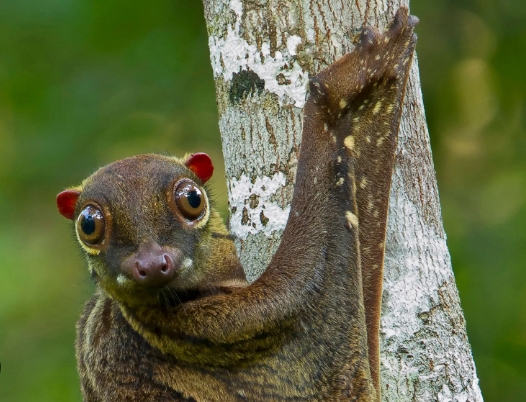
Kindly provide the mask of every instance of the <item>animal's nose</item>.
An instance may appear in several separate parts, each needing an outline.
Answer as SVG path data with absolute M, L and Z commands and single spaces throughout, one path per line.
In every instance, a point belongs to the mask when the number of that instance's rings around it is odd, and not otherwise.
M 137 283 L 149 287 L 162 287 L 168 285 L 174 278 L 182 256 L 173 251 L 165 250 L 155 243 L 149 243 L 140 246 L 138 252 L 126 259 L 123 266 Z
M 146 286 L 163 286 L 169 283 L 173 279 L 175 272 L 173 261 L 169 255 L 164 253 L 162 254 L 146 254 L 141 256 L 136 259 L 132 273 L 135 281 Z

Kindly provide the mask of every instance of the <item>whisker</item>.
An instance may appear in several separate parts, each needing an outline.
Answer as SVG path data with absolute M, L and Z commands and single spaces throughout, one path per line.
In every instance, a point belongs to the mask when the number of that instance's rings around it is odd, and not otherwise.
M 178 292 L 174 289 L 169 289 L 169 292 L 172 297 L 179 303 L 176 304 L 182 304 L 183 302 L 177 293 Z

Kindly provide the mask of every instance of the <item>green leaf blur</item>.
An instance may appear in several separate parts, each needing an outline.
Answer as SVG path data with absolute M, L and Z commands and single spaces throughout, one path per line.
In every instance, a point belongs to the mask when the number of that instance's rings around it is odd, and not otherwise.
M 470 341 L 472 346 L 483 395 L 486 401 L 526 401 L 526 152 L 525 119 L 526 77 L 524 65 L 526 60 L 526 9 L 522 0 L 493 1 L 489 0 L 441 0 L 430 2 L 414 0 L 411 12 L 420 17 L 418 52 L 425 103 L 438 179 L 444 222 Z
M 77 184 L 98 167 L 119 158 L 145 152 L 159 152 L 180 155 L 193 151 L 209 152 L 218 167 L 213 179 L 220 209 L 226 210 L 226 190 L 224 185 L 214 88 L 201 3 L 163 0 L 148 2 L 112 0 L 1 1 L 0 24 L 0 208 L 6 213 L 0 226 L 0 401 L 81 401 L 73 347 L 76 318 L 93 289 L 68 221 L 57 215 L 54 198 L 61 189 Z M 450 249 L 485 401 L 526 401 L 526 283 L 523 269 L 526 265 L 526 167 L 525 105 L 526 11 L 522 0 L 495 2 L 488 0 L 413 0 L 412 13 L 420 17 L 418 52 L 424 96 Z

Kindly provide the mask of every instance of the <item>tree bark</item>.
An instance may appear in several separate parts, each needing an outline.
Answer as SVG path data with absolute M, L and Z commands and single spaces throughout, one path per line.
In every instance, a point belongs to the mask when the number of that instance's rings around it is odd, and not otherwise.
M 238 251 L 249 280 L 254 280 L 264 270 L 277 247 L 288 216 L 301 138 L 302 114 L 308 78 L 352 49 L 351 40 L 364 24 L 385 27 L 400 5 L 409 5 L 396 0 L 356 1 L 327 0 L 204 0 L 205 16 L 207 24 L 226 168 L 231 231 L 237 238 Z M 391 189 L 385 263 L 381 334 L 382 401 L 482 401 L 480 390 L 446 244 L 421 94 L 416 56 L 408 84 L 400 132 L 395 171 Z

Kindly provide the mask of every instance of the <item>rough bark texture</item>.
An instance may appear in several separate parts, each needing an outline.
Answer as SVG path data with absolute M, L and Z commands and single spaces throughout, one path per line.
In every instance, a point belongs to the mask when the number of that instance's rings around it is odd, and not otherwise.
M 253 280 L 263 271 L 277 246 L 288 216 L 301 137 L 302 111 L 308 78 L 353 48 L 350 40 L 365 23 L 383 28 L 399 7 L 408 3 L 394 0 L 362 1 L 318 0 L 203 0 L 216 88 L 231 213 L 230 229 L 238 238 L 237 246 L 248 277 Z M 382 347 L 382 400 L 387 401 L 482 401 L 445 239 L 420 88 L 418 67 L 415 59 L 408 85 L 397 153 L 397 161 L 391 190 L 385 266 L 381 337 Z

